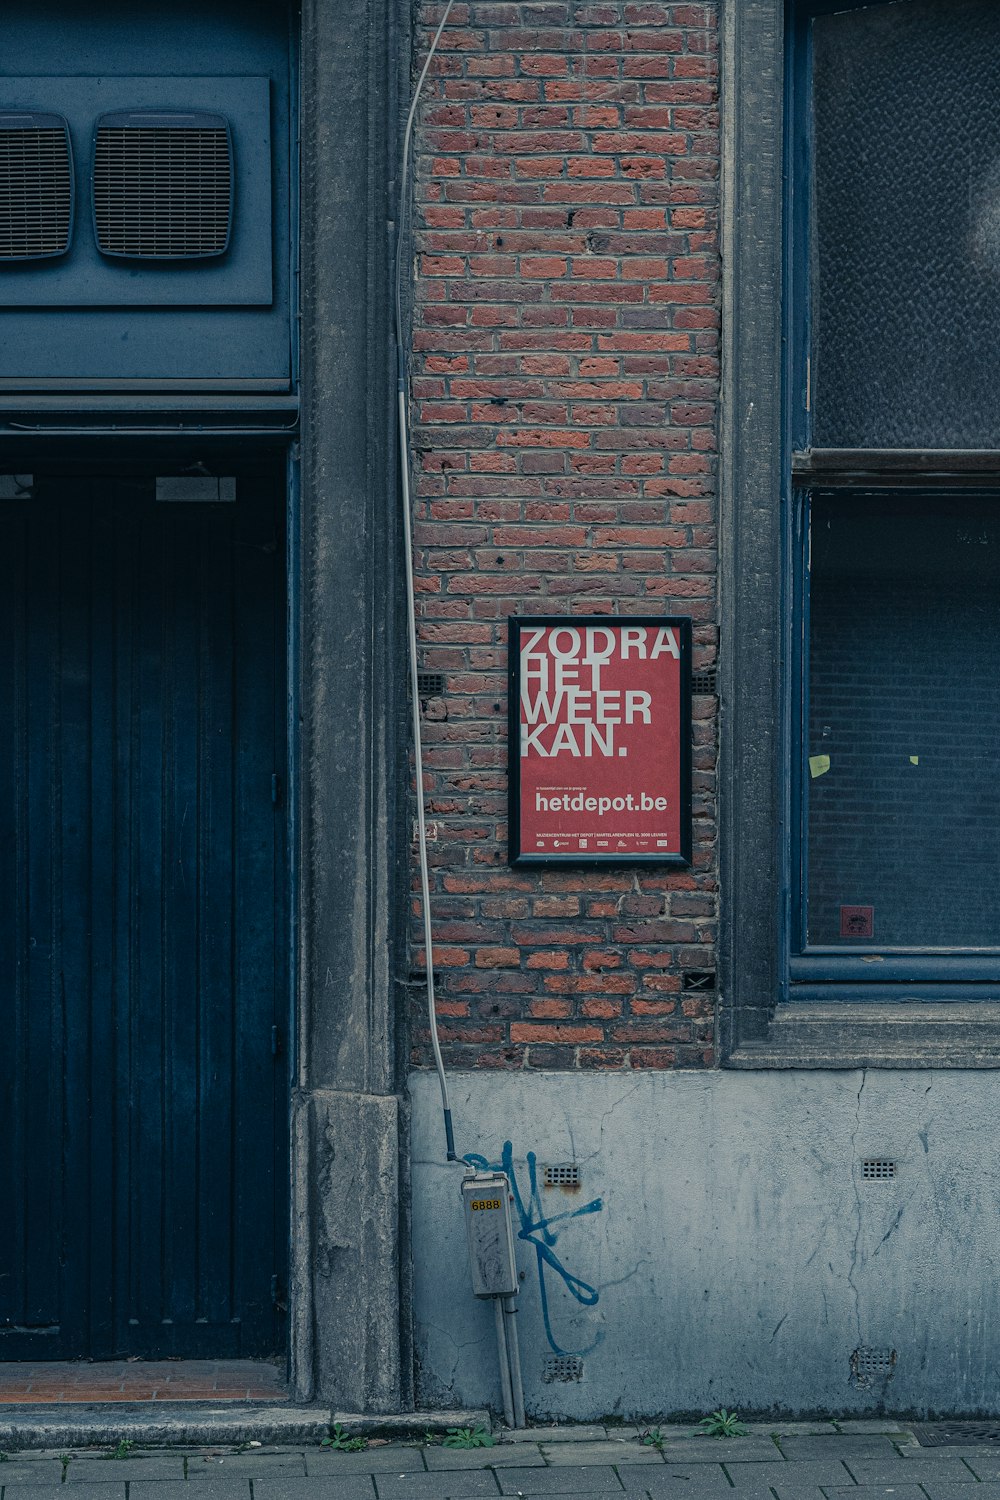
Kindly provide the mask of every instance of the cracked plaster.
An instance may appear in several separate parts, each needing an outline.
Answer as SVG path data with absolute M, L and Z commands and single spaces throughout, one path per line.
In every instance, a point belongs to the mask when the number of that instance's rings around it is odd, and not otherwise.
M 527 1197 L 527 1151 L 543 1163 L 576 1160 L 582 1169 L 579 1194 L 541 1188 L 544 1214 L 556 1215 L 600 1197 L 603 1210 L 558 1225 L 557 1253 L 568 1271 L 599 1289 L 595 1307 L 575 1303 L 557 1274 L 546 1273 L 552 1335 L 567 1353 L 585 1350 L 583 1381 L 546 1384 L 540 1376 L 547 1353 L 534 1249 L 517 1244 L 522 1281 L 519 1324 L 528 1410 L 538 1418 L 638 1417 L 736 1407 L 746 1411 L 804 1414 L 820 1409 L 861 1418 L 887 1411 L 973 1415 L 1000 1405 L 1000 1376 L 994 1356 L 1000 1330 L 1000 1240 L 995 1231 L 1000 1193 L 1000 1099 L 988 1073 L 958 1071 L 927 1074 L 870 1070 L 852 1072 L 583 1074 L 455 1074 L 452 1091 L 459 1150 L 497 1159 L 509 1139 L 521 1192 Z M 414 1297 L 421 1401 L 497 1407 L 499 1399 L 491 1309 L 471 1296 L 456 1173 L 439 1159 L 439 1100 L 433 1075 L 412 1074 Z M 861 1388 L 851 1379 L 850 1356 L 859 1345 L 898 1351 L 892 1375 Z M 869 1155 L 896 1159 L 899 1176 L 886 1182 L 861 1179 L 861 1160 Z

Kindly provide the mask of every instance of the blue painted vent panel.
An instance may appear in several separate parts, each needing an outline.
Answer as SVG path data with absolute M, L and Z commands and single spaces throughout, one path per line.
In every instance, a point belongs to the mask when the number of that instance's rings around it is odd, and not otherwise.
M 140 13 L 126 0 L 7 0 L 3 7 L 3 43 L 0 52 L 0 114 L 35 112 L 66 118 L 76 201 L 66 253 L 46 259 L 0 259 L 0 305 L 4 310 L 4 337 L 0 341 L 0 395 L 64 392 L 289 392 L 292 380 L 292 292 L 296 90 L 293 50 L 295 7 L 284 0 L 145 0 Z M 99 247 L 94 198 L 95 130 L 107 116 L 179 114 L 220 117 L 228 127 L 232 151 L 228 242 L 221 244 L 218 200 L 209 226 L 192 237 L 189 217 L 181 249 L 214 252 L 182 257 L 105 253 Z M 147 250 L 142 240 L 114 245 L 108 237 L 104 249 Z
M 62 256 L 69 246 L 73 219 L 74 181 L 68 124 L 61 115 L 34 111 L 0 112 L 0 262 L 20 262 Z
M 3 81 L 14 98 L 0 102 L 28 106 L 55 99 L 68 120 L 76 166 L 78 221 L 69 255 L 62 261 L 0 266 L 0 300 L 8 306 L 67 307 L 267 306 L 272 302 L 272 211 L 270 87 L 267 77 L 37 77 Z M 153 208 L 139 169 L 152 172 L 153 143 L 144 143 L 132 182 L 133 204 L 125 204 L 126 166 L 109 161 L 97 172 L 96 152 L 102 123 L 142 115 L 163 121 L 167 113 L 220 119 L 230 142 L 229 231 L 221 248 L 193 258 L 124 258 L 109 247 L 126 229 L 118 214 Z M 128 229 L 129 255 L 149 231 Z M 175 185 L 167 202 L 176 206 L 180 198 Z M 107 250 L 98 242 L 107 233 Z
M 107 256 L 136 259 L 200 259 L 224 255 L 229 247 L 233 198 L 233 157 L 231 135 L 226 117 L 214 114 L 163 110 L 108 113 L 98 120 L 94 136 L 92 191 L 94 233 L 100 252 Z

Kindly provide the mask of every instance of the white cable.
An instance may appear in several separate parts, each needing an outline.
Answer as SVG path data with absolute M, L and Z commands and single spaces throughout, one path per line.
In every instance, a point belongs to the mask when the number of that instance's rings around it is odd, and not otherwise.
M 432 923 L 423 781 L 423 760 L 418 687 L 418 657 L 414 579 L 412 521 L 409 475 L 409 426 L 401 301 L 402 261 L 410 148 L 413 126 L 424 82 L 454 1 L 448 0 L 417 82 L 405 125 L 401 170 L 395 263 L 395 313 L 397 348 L 398 423 L 404 530 L 405 570 L 407 593 L 411 712 L 416 786 L 418 844 L 426 967 L 428 1013 L 432 1049 L 440 1088 L 445 1125 L 448 1161 L 457 1161 L 446 1075 L 439 1042 L 435 1002 Z

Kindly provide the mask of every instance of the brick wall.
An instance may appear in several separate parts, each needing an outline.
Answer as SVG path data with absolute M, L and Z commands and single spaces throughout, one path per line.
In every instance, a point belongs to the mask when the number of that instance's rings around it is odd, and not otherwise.
M 695 669 L 715 662 L 715 493 L 719 323 L 717 33 L 713 5 L 455 2 L 426 91 L 416 142 L 416 272 L 412 375 L 417 474 L 416 535 L 422 668 L 445 675 L 445 692 L 424 704 L 439 1016 L 447 1060 L 454 1066 L 618 1068 L 704 1066 L 713 1062 L 713 994 L 691 988 L 685 974 L 714 969 L 717 876 L 715 850 L 715 699 L 694 698 L 694 863 L 684 872 L 513 871 L 506 860 L 506 620 L 511 613 L 689 613 L 694 619 Z M 421 951 L 414 922 L 413 1034 L 415 1062 L 428 1061 Z M 442 8 L 428 3 L 419 13 L 418 54 L 423 57 Z

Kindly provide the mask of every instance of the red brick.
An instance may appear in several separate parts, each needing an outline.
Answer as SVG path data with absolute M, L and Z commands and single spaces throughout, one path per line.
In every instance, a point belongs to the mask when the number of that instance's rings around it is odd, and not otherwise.
M 415 137 L 417 255 L 411 377 L 417 424 L 417 588 L 424 667 L 446 673 L 445 694 L 427 705 L 425 789 L 437 832 L 431 845 L 441 1013 L 446 1057 L 463 1067 L 632 1069 L 712 1066 L 713 995 L 680 996 L 684 967 L 714 967 L 716 858 L 713 820 L 716 700 L 699 697 L 695 725 L 696 859 L 690 872 L 511 871 L 505 854 L 505 618 L 511 612 L 635 613 L 655 607 L 689 613 L 698 621 L 697 664 L 714 662 L 715 518 L 713 503 L 719 366 L 718 332 L 716 5 L 649 0 L 587 0 L 571 15 L 499 2 L 481 9 L 463 5 L 446 29 Z M 415 1060 L 428 1062 L 422 985 L 414 986 Z M 441 8 L 436 2 L 422 11 L 422 52 Z M 412 968 L 420 967 L 419 898 L 415 892 Z

